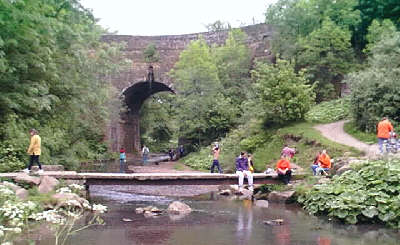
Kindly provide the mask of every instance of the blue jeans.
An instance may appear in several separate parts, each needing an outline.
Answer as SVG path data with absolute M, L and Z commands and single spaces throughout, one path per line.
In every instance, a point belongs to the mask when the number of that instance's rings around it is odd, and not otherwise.
M 125 171 L 125 161 L 127 160 L 123 159 L 120 159 L 120 173 L 124 173 Z
M 145 165 L 147 163 L 148 155 L 147 154 L 143 154 L 143 164 Z
M 311 167 L 312 171 L 313 171 L 313 175 L 317 175 L 317 171 L 321 172 L 323 169 L 326 173 L 327 172 L 331 169 L 327 168 L 322 168 L 318 166 L 320 165 L 316 165 L 314 163 Z
M 378 142 L 380 153 L 383 154 L 383 145 L 384 141 L 386 141 L 389 139 L 385 138 L 378 138 Z M 388 148 L 386 148 L 387 153 L 388 152 Z
M 219 161 L 214 159 L 211 167 L 211 173 L 214 173 L 214 168 L 217 167 L 219 173 L 222 173 L 223 172 L 220 166 Z

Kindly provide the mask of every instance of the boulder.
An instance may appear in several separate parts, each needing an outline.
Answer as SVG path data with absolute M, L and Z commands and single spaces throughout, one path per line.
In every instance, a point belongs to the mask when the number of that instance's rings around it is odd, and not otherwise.
M 265 200 L 258 200 L 255 202 L 255 206 L 263 208 L 268 208 L 269 206 L 269 202 Z
M 219 195 L 230 196 L 232 193 L 232 191 L 228 189 L 224 190 L 223 190 L 219 192 Z
M 268 200 L 268 197 L 269 193 L 264 193 L 260 192 L 254 195 L 254 197 L 255 199 L 260 200 Z
M 0 184 L 7 187 L 13 190 L 13 191 L 17 191 L 17 190 L 21 189 L 21 187 L 11 182 L 5 181 L 4 181 Z
M 42 169 L 45 171 L 64 171 L 64 166 L 62 165 L 42 165 Z M 31 170 L 36 171 L 38 171 L 39 170 L 38 166 L 32 166 Z
M 59 182 L 56 178 L 49 176 L 48 176 L 45 175 L 40 177 L 41 181 L 39 186 L 38 189 L 39 193 L 47 193 L 53 190 L 59 183 Z
M 155 217 L 159 215 L 159 213 L 157 213 L 149 211 L 145 211 L 144 213 L 144 217 L 146 218 Z
M 26 200 L 28 198 L 29 194 L 28 190 L 27 190 L 23 188 L 20 188 L 16 190 L 16 195 L 19 199 L 24 200 Z
M 34 185 L 39 185 L 40 183 L 40 179 L 39 177 L 29 176 L 29 175 L 25 173 L 21 173 L 16 176 L 14 180 L 18 183 L 28 184 L 33 186 Z
M 144 213 L 146 211 L 142 208 L 136 208 L 135 211 L 135 213 L 140 214 Z
M 272 202 L 288 202 L 293 196 L 295 192 L 296 191 L 285 191 L 281 192 L 273 191 L 268 195 L 268 200 Z
M 52 196 L 52 197 L 56 202 L 55 208 L 65 207 L 72 206 L 83 209 L 83 205 L 81 205 L 85 202 L 87 202 L 87 200 L 80 197 L 77 194 L 73 193 L 57 193 L 53 195 Z
M 193 210 L 186 204 L 178 201 L 174 201 L 169 205 L 167 210 L 169 213 L 176 214 L 187 214 L 191 212 Z

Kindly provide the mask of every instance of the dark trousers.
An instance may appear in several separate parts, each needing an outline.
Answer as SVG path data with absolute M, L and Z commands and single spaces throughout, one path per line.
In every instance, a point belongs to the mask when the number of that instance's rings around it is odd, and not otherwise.
M 287 174 L 282 174 L 278 173 L 278 178 L 286 185 L 290 182 L 291 178 L 291 172 L 292 174 L 291 170 L 289 170 L 285 173 Z
M 211 173 L 214 173 L 214 168 L 217 167 L 219 173 L 222 173 L 223 172 L 221 168 L 218 160 L 213 160 L 213 162 L 211 168 Z
M 28 170 L 31 170 L 31 168 L 35 162 L 36 162 L 39 167 L 39 169 L 42 169 L 42 167 L 39 161 L 39 155 L 30 155 L 30 161 L 28 166 Z

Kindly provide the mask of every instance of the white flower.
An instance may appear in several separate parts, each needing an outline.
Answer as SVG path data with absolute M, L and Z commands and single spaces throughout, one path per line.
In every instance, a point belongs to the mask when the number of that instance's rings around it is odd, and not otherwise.
M 82 205 L 79 203 L 80 202 L 74 199 L 69 199 L 71 200 L 67 200 L 66 203 L 69 207 L 70 206 L 76 207 L 76 206 L 80 207 Z
M 103 213 L 107 211 L 107 206 L 106 206 L 99 204 L 93 204 L 92 207 L 92 211 L 100 213 Z
M 72 184 L 68 185 L 69 188 L 77 190 L 84 190 L 84 186 L 82 185 L 75 184 Z
M 59 189 L 55 192 L 60 193 L 71 193 L 72 192 L 70 188 L 66 187 L 63 187 Z

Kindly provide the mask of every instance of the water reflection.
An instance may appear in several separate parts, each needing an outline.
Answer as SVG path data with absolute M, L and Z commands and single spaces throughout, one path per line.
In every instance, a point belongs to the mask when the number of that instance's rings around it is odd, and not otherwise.
M 243 200 L 243 205 L 239 205 L 238 213 L 236 235 L 237 240 L 236 244 L 249 244 L 252 232 L 253 218 L 253 209 L 252 205 L 253 205 L 251 200 Z

